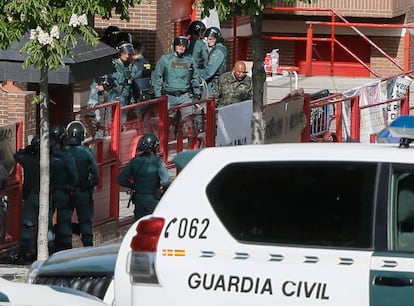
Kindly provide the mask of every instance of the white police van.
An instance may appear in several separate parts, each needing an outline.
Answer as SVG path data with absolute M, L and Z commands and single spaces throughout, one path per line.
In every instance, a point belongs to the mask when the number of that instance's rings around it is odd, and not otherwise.
M 391 144 L 325 143 L 253 145 L 248 146 L 202 149 L 176 178 L 152 215 L 144 217 L 133 225 L 122 242 L 115 269 L 115 299 L 118 305 L 199 305 L 333 305 L 337 306 L 376 305 L 412 305 L 414 298 L 414 146 Z

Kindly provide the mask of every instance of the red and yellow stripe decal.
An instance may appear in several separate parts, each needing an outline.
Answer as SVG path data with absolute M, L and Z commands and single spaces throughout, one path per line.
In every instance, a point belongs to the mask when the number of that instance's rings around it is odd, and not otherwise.
M 165 256 L 179 256 L 177 257 L 185 256 L 185 250 L 181 249 L 163 249 L 162 251 L 162 255 Z

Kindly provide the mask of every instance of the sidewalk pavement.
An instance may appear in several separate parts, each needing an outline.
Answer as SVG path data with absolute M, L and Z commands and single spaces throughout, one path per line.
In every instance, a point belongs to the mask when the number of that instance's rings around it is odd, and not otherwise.
M 22 266 L 12 265 L 0 264 L 0 277 L 4 278 L 8 280 L 13 281 L 24 280 L 26 276 L 29 266 Z

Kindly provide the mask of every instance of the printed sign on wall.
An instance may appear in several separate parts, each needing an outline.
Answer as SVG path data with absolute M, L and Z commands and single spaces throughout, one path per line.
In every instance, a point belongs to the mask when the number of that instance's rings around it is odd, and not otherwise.
M 13 171 L 15 162 L 13 156 L 16 151 L 16 124 L 9 124 L 11 125 L 0 126 L 0 162 L 6 169 L 10 173 Z
M 306 125 L 306 117 L 303 111 L 304 96 L 297 96 L 287 102 L 281 102 L 272 104 L 267 106 L 264 113 L 266 127 L 265 128 L 265 143 L 285 143 L 300 142 L 302 132 Z

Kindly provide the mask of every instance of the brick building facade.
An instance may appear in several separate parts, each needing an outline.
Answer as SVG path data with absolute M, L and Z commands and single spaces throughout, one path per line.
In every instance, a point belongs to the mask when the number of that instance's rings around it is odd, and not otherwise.
M 389 24 L 409 24 L 414 21 L 414 8 L 411 0 L 370 0 L 364 1 L 320 0 L 315 3 L 309 4 L 302 2 L 288 5 L 282 0 L 278 0 L 273 7 L 287 7 L 305 10 L 285 11 L 274 11 L 270 9 L 265 10 L 263 25 L 263 36 L 306 37 L 307 26 L 306 21 L 332 21 L 332 13 L 337 13 L 349 22 L 362 23 Z M 149 4 L 144 3 L 131 9 L 131 20 L 127 22 L 114 18 L 109 22 L 95 17 L 95 27 L 100 33 L 109 25 L 117 25 L 121 28 L 132 33 L 134 38 L 143 41 L 146 47 L 145 55 L 152 64 L 156 63 L 158 58 L 169 49 L 171 40 L 175 34 L 181 34 L 185 31 L 178 31 L 185 22 L 185 18 L 192 17 L 187 16 L 173 23 L 171 16 L 171 8 L 178 9 L 177 5 L 182 5 L 187 1 L 173 0 L 153 1 Z M 381 52 L 350 28 L 342 27 L 335 27 L 335 37 L 382 77 L 401 71 L 391 61 L 387 60 Z M 404 66 L 404 49 L 408 49 L 413 54 L 413 42 L 409 41 L 409 46 L 405 46 L 404 37 L 406 31 L 414 31 L 413 29 L 366 28 L 360 27 L 359 30 L 394 60 Z M 233 46 L 235 29 L 233 20 L 222 22 L 222 28 L 230 53 L 229 70 L 233 61 L 239 59 L 252 60 L 251 39 L 245 37 L 251 36 L 250 23 L 250 16 L 236 18 L 237 44 Z M 305 42 L 292 40 L 270 40 L 263 39 L 263 49 L 265 53 L 275 48 L 280 49 L 280 61 L 282 65 L 292 65 L 300 67 L 302 73 L 305 59 Z M 334 74 L 348 76 L 374 76 L 340 47 L 335 45 L 335 57 L 336 65 Z M 331 73 L 327 66 L 330 61 L 330 43 L 315 41 L 313 57 L 314 65 L 314 75 L 322 75 Z M 314 36 L 321 38 L 331 37 L 331 26 L 314 26 Z M 414 62 L 414 56 L 409 56 L 409 68 Z M 200 8 L 195 15 L 200 17 Z M 340 17 L 336 17 L 336 21 L 342 21 Z M 332 12 L 326 11 L 331 8 Z

